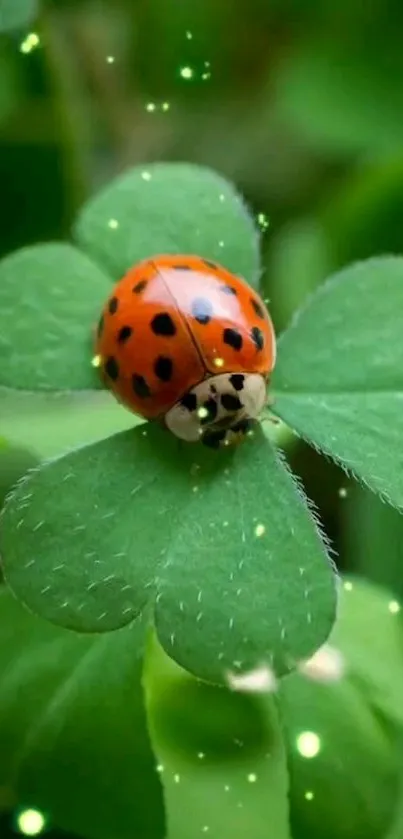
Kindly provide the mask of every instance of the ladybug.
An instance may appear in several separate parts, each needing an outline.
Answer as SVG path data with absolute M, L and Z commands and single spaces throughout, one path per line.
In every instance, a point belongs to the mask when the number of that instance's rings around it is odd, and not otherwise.
M 275 335 L 270 317 L 260 297 L 245 281 L 214 262 L 195 256 L 160 255 L 137 264 L 117 283 L 105 306 L 98 325 L 95 353 L 104 381 L 121 403 L 144 418 L 158 420 L 176 436 L 187 441 L 201 440 L 214 448 L 234 442 L 246 434 L 265 406 L 268 378 L 274 366 L 276 353 Z

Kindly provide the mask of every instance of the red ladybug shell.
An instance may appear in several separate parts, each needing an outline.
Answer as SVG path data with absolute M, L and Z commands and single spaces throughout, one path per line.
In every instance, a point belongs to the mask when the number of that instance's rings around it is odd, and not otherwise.
M 233 372 L 259 373 L 267 377 L 273 369 L 275 358 L 275 338 L 272 323 L 262 300 L 246 282 L 215 263 L 197 256 L 182 255 L 178 256 L 159 256 L 136 264 L 115 286 L 100 318 L 95 352 L 99 359 L 102 376 L 119 401 L 133 411 L 149 419 L 161 417 L 193 387 L 210 375 Z

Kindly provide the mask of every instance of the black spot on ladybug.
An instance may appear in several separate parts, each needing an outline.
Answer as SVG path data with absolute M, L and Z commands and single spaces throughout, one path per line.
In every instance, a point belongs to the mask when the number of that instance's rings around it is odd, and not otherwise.
M 265 315 L 265 312 L 263 307 L 261 303 L 257 300 L 253 298 L 251 298 L 251 303 L 254 310 L 257 316 L 263 319 L 264 319 Z
M 200 424 L 202 425 L 213 422 L 216 418 L 218 411 L 216 401 L 212 398 L 208 398 L 203 404 L 204 413 L 200 420 Z
M 135 373 L 132 377 L 132 384 L 133 390 L 136 395 L 141 398 L 146 398 L 150 396 L 151 392 L 149 387 L 144 377 Z
M 230 295 L 236 296 L 237 295 L 237 291 L 234 287 L 227 284 L 220 286 L 220 290 L 224 293 Z
M 238 397 L 231 394 L 223 394 L 221 397 L 221 403 L 224 409 L 228 411 L 234 411 L 234 412 L 239 410 L 243 407 L 241 402 Z
M 244 386 L 245 376 L 242 374 L 233 374 L 229 377 L 229 381 L 236 391 L 240 391 L 242 390 Z
M 98 327 L 97 331 L 98 337 L 100 337 L 103 331 L 104 325 L 104 315 L 101 315 L 101 316 L 98 323 Z
M 238 351 L 242 349 L 243 341 L 242 336 L 239 331 L 233 328 L 225 328 L 223 331 L 223 339 L 224 343 Z
M 207 325 L 211 319 L 213 312 L 213 307 L 210 301 L 206 298 L 197 298 L 192 302 L 191 309 L 191 313 L 194 318 L 202 325 Z
M 160 313 L 155 315 L 151 322 L 151 328 L 155 335 L 163 336 L 168 337 L 172 336 L 176 334 L 176 327 L 171 317 L 168 313 Z
M 129 326 L 123 326 L 119 331 L 117 339 L 119 343 L 125 343 L 131 336 L 133 332 L 132 328 Z
M 143 292 L 147 285 L 147 280 L 144 279 L 140 281 L 132 288 L 133 293 L 138 294 L 139 294 Z
M 213 384 L 211 384 L 210 387 L 210 392 L 214 394 L 218 393 L 217 392 L 217 387 Z
M 183 270 L 188 271 L 192 270 L 191 266 L 190 265 L 182 264 L 176 264 L 172 267 L 176 270 Z
M 172 359 L 166 356 L 159 356 L 156 360 L 154 364 L 154 370 L 155 374 L 161 381 L 166 382 L 170 381 L 173 371 L 173 364 Z
M 104 369 L 109 378 L 114 381 L 118 379 L 119 373 L 119 369 L 118 364 L 115 358 L 112 356 L 105 361 Z
M 115 296 L 109 300 L 108 309 L 110 314 L 115 314 L 118 308 L 118 298 Z
M 195 394 L 190 392 L 185 394 L 181 400 L 181 405 L 189 411 L 192 412 L 196 410 L 197 406 L 197 398 Z
M 251 331 L 251 336 L 254 343 L 257 349 L 258 350 L 262 350 L 264 346 L 264 336 L 262 331 L 257 327 L 253 327 Z
M 204 258 L 203 262 L 207 267 L 213 270 L 218 270 L 219 268 L 219 266 L 215 263 L 209 260 L 205 260 Z
M 202 438 L 202 443 L 207 446 L 211 448 L 218 449 L 223 441 L 225 440 L 227 432 L 226 430 L 214 431 L 205 432 Z

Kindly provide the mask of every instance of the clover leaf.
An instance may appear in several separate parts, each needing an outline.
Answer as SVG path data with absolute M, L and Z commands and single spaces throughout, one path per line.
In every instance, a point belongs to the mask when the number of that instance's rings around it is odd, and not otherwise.
M 74 235 L 80 246 L 109 270 L 114 278 L 118 279 L 138 261 L 155 254 L 195 253 L 224 264 L 229 269 L 243 276 L 254 286 L 258 283 L 260 272 L 259 242 L 252 220 L 241 198 L 230 183 L 209 169 L 190 164 L 166 163 L 136 167 L 115 180 L 84 205 L 74 228 Z
M 162 794 L 155 760 L 148 737 L 141 680 L 145 622 L 140 621 L 123 630 L 102 636 L 82 636 L 54 626 L 28 613 L 3 587 L 0 592 L 1 633 L 0 638 L 0 706 L 2 757 L 0 768 L 0 785 L 11 788 L 20 804 L 43 809 L 51 822 L 67 831 L 93 839 L 130 839 L 135 835 L 159 839 L 165 836 Z
M 330 278 L 306 304 L 280 339 L 278 349 L 278 363 L 272 379 L 273 410 L 281 419 L 314 445 L 337 460 L 375 491 L 397 506 L 403 506 L 403 460 L 400 430 L 403 399 L 403 346 L 401 342 L 403 298 L 403 257 L 374 257 L 344 269 Z
M 0 356 L 1 362 L 0 385 L 28 390 L 99 389 L 102 385 L 99 377 L 91 366 L 93 331 L 96 319 L 110 288 L 110 278 L 84 254 L 68 244 L 51 243 L 27 247 L 9 255 L 0 262 L 0 306 L 3 322 L 0 338 Z
M 3 512 L 0 544 L 6 579 L 15 592 L 30 608 L 54 622 L 81 631 L 105 631 L 121 627 L 155 604 L 155 618 L 158 635 L 169 655 L 198 676 L 218 682 L 225 680 L 225 671 L 246 670 L 267 660 L 278 672 L 287 672 L 299 658 L 307 657 L 326 639 L 331 627 L 335 597 L 333 576 L 324 546 L 300 491 L 261 431 L 237 450 L 217 453 L 183 443 L 157 427 L 138 427 L 49 462 L 22 481 Z

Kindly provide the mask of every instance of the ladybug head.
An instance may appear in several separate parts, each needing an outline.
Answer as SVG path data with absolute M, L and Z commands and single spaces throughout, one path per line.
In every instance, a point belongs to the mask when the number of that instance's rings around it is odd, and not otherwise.
M 191 443 L 200 440 L 207 445 L 217 447 L 234 443 L 247 433 L 263 409 L 267 399 L 265 378 L 262 374 L 236 373 L 227 373 L 208 377 L 185 394 L 183 398 L 168 411 L 165 417 L 165 425 L 176 436 Z

